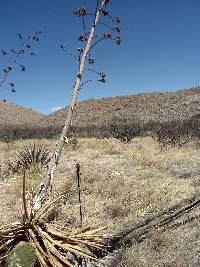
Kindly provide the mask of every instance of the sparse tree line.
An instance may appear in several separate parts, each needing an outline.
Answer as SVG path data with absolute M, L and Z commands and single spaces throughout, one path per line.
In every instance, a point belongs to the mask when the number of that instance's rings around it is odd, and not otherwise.
M 106 125 L 86 127 L 82 127 L 74 126 L 70 128 L 69 135 L 74 135 L 78 137 L 110 138 L 111 137 L 116 138 L 124 142 L 128 142 L 135 137 L 140 136 L 151 136 L 164 146 L 180 146 L 185 143 L 191 140 L 198 140 L 200 137 L 200 119 L 195 117 L 190 119 L 181 121 L 180 120 L 167 122 L 161 122 L 151 121 L 147 123 L 137 122 L 139 121 L 121 120 L 114 120 L 110 123 Z M 37 138 L 35 139 L 45 138 L 49 139 L 58 137 L 63 126 L 50 126 L 46 127 L 42 126 L 23 126 L 25 125 L 17 126 L 0 126 L 0 140 L 6 142 L 22 139 L 26 139 Z

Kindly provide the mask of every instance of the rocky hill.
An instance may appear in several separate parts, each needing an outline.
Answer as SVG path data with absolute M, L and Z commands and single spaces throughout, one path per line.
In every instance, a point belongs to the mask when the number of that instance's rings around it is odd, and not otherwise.
M 129 96 L 120 96 L 105 98 L 99 100 L 91 99 L 79 103 L 75 111 L 72 131 L 82 137 L 123 136 L 128 131 L 130 136 L 135 136 L 145 134 L 149 132 L 159 133 L 162 137 L 173 138 L 177 136 L 181 138 L 190 132 L 190 136 L 200 136 L 200 88 L 192 88 L 190 89 L 180 90 L 176 92 L 146 93 Z M 46 116 L 32 110 L 8 103 L 0 102 L 0 140 L 8 140 L 23 138 L 52 138 L 57 136 L 61 133 L 62 125 L 67 115 L 68 107 L 61 109 Z
M 104 98 L 99 100 L 91 99 L 85 101 L 81 101 L 78 105 L 75 113 L 74 124 L 75 126 L 84 127 L 105 125 L 114 120 L 124 120 L 144 122 L 145 123 L 150 121 L 163 122 L 178 120 L 186 120 L 191 118 L 200 116 L 200 88 L 194 88 L 190 89 L 182 90 L 176 92 L 150 93 L 146 93 L 135 95 Z M 40 125 L 51 126 L 62 125 L 67 114 L 68 106 L 45 117 L 40 120 Z
M 45 117 L 44 115 L 31 109 L 26 108 L 13 104 L 6 102 L 0 101 L 0 126 L 9 125 L 18 125 L 31 124 L 29 123 L 34 124 Z

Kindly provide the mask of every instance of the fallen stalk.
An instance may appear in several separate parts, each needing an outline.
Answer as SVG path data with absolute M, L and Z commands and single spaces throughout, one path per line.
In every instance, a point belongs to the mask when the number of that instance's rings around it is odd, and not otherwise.
M 143 235 L 143 239 L 147 233 L 152 229 L 156 229 L 167 226 L 172 222 L 176 220 L 180 217 L 200 206 L 200 199 L 195 197 L 192 197 L 192 198 L 184 200 L 164 210 L 153 215 L 148 217 L 148 218 L 137 223 L 134 227 L 130 228 L 128 228 L 119 233 L 114 237 L 108 241 L 111 245 L 109 251 L 109 252 L 113 252 L 115 249 L 119 249 L 125 245 L 131 243 L 135 240 L 140 239 Z

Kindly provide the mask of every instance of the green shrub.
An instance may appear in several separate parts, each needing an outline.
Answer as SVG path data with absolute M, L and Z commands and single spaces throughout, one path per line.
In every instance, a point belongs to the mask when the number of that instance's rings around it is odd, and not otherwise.
M 72 138 L 69 138 L 67 143 L 64 143 L 67 145 L 65 146 L 69 148 L 76 149 L 78 146 L 78 140 L 74 137 L 70 137 Z

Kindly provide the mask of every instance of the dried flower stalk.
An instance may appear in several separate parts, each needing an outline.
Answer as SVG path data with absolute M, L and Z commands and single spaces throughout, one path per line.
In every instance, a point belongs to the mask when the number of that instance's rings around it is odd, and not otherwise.
M 48 169 L 46 173 L 44 181 L 40 186 L 40 187 L 37 192 L 33 201 L 32 216 L 41 208 L 42 203 L 44 200 L 48 190 L 51 185 L 54 173 L 55 170 L 59 162 L 62 152 L 66 138 L 66 136 L 72 123 L 74 109 L 76 105 L 78 95 L 81 84 L 82 76 L 84 71 L 85 63 L 91 47 L 94 36 L 95 30 L 98 23 L 101 9 L 102 8 L 106 5 L 108 1 L 104 0 L 103 0 L 100 8 L 96 10 L 94 22 L 91 29 L 84 51 L 80 60 L 80 63 L 78 72 L 76 78 L 75 85 L 73 86 L 71 102 L 66 119 L 63 126 L 58 145 L 53 157 L 48 165 Z

